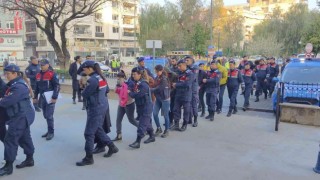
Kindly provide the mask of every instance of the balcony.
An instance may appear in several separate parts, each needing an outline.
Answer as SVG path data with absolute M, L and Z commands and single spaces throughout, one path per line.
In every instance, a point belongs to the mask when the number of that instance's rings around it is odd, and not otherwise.
M 95 37 L 102 37 L 103 38 L 104 37 L 104 33 L 100 32 L 96 32 L 95 35 Z
M 75 30 L 74 32 L 74 36 L 75 35 L 78 37 L 92 37 L 92 31 L 88 30 Z
M 124 31 L 123 36 L 131 37 L 134 37 L 135 34 L 130 32 L 125 32 Z
M 25 45 L 28 46 L 38 46 L 38 41 L 25 41 Z

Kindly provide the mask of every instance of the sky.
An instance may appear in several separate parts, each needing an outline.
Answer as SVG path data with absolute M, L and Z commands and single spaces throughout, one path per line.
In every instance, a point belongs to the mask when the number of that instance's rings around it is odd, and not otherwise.
M 247 2 L 247 0 L 224 0 L 224 4 L 227 5 L 242 4 Z M 316 8 L 316 0 L 308 0 L 309 8 L 309 9 L 313 9 Z M 164 2 L 164 0 L 147 0 L 145 1 L 151 3 L 155 3 L 157 2 L 161 4 L 165 3 Z M 210 0 L 205 0 L 209 5 Z M 170 0 L 168 1 L 175 2 L 176 2 L 176 0 Z

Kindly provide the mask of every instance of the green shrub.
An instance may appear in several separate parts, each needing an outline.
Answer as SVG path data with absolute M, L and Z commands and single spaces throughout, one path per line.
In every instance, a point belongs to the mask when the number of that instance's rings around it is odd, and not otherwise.
M 71 75 L 70 77 L 68 70 L 54 69 L 55 72 L 57 72 L 55 73 L 59 75 L 59 79 L 61 79 L 62 75 L 63 77 L 64 75 L 65 79 L 71 79 Z

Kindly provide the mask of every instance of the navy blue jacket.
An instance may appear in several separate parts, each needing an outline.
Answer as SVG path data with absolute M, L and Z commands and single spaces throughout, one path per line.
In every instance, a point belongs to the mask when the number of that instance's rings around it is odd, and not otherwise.
M 243 80 L 246 86 L 253 86 L 251 85 L 256 84 L 256 77 L 254 71 L 250 69 L 248 70 L 244 70 L 246 69 L 242 70 L 242 72 Z
M 268 67 L 267 72 L 267 79 L 271 80 L 273 77 L 277 77 L 279 74 L 279 67 L 275 62 L 274 64 L 270 64 Z
M 161 76 L 157 76 L 155 79 L 155 85 L 156 87 L 151 89 L 151 90 L 154 94 L 156 98 L 162 101 L 164 100 L 168 100 L 170 97 L 170 85 L 167 77 L 163 74 Z
M 256 76 L 258 80 L 263 80 L 265 79 L 267 74 L 267 70 L 268 66 L 264 64 L 265 65 L 257 65 L 256 68 Z
M 229 69 L 228 71 L 228 75 L 227 86 L 230 87 L 235 88 L 239 88 L 239 85 L 243 83 L 243 79 L 240 71 L 238 70 L 240 69 Z
M 134 81 L 134 85 L 133 89 L 130 89 L 129 97 L 130 95 L 130 97 L 135 99 L 135 101 L 137 108 L 137 113 L 140 114 L 145 115 L 149 115 L 152 113 L 153 109 L 152 101 L 151 96 L 150 89 L 148 84 L 144 79 L 138 81 Z
M 184 72 L 179 72 L 178 77 L 176 84 L 176 93 L 175 98 L 180 100 L 183 101 L 191 101 L 192 99 L 192 85 L 194 81 L 193 73 L 189 70 L 188 70 Z
M 2 79 L 0 76 L 0 98 L 4 97 L 5 93 L 7 89 L 7 85 L 6 84 Z
M 99 110 L 97 111 L 104 109 L 105 111 L 108 107 L 106 96 L 107 86 L 108 88 L 107 82 L 102 79 L 97 73 L 92 73 L 87 81 L 87 85 L 85 89 L 83 90 L 82 95 L 83 97 L 86 101 L 86 105 L 87 109 L 94 110 Z
M 26 76 L 30 79 L 30 85 L 34 88 L 36 85 L 36 76 L 40 71 L 40 66 L 41 65 L 37 64 L 30 63 L 28 67 L 26 68 L 25 72 Z
M 190 65 L 192 66 L 188 66 L 189 69 L 193 74 L 192 90 L 193 95 L 194 94 L 197 94 L 198 92 L 198 86 L 199 88 L 198 79 L 199 70 L 198 66 L 194 65 Z
M 222 76 L 221 72 L 217 69 L 210 69 L 212 70 L 207 72 L 207 78 L 206 76 L 207 82 L 205 84 L 205 89 L 206 93 L 217 93 L 219 91 L 220 85 L 220 80 Z
M 54 72 L 50 70 L 48 70 L 44 72 L 42 70 L 41 72 L 37 74 L 36 79 L 37 80 L 35 92 L 34 95 L 36 96 L 33 98 L 37 99 L 39 94 L 41 94 L 41 95 L 45 92 L 49 91 L 53 91 L 52 99 L 57 99 L 59 94 L 60 88 L 59 80 Z
M 238 68 L 240 70 L 244 69 L 245 68 L 245 64 L 248 62 L 250 65 L 250 69 L 252 69 L 252 71 L 255 67 L 252 61 L 246 61 L 242 60 L 239 65 Z
M 17 121 L 22 118 L 20 117 L 24 117 L 27 119 L 28 125 L 30 125 L 34 122 L 35 114 L 34 108 L 31 102 L 30 97 L 30 92 L 28 86 L 23 80 L 21 77 L 17 77 L 17 78 L 12 80 L 7 84 L 8 88 L 6 91 L 5 95 L 0 101 L 0 107 L 4 108 L 6 111 L 9 118 L 9 120 L 6 124 L 19 128 L 19 124 L 24 123 Z

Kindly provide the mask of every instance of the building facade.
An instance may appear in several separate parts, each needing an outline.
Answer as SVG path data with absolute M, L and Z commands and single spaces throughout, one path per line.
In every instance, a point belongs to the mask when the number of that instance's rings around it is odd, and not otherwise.
M 0 20 L 0 59 L 10 59 L 8 58 L 23 59 L 24 57 L 24 36 L 25 32 L 24 25 L 24 20 L 22 14 L 19 12 L 13 11 L 9 11 L 2 9 L 0 9 L 1 13 Z

